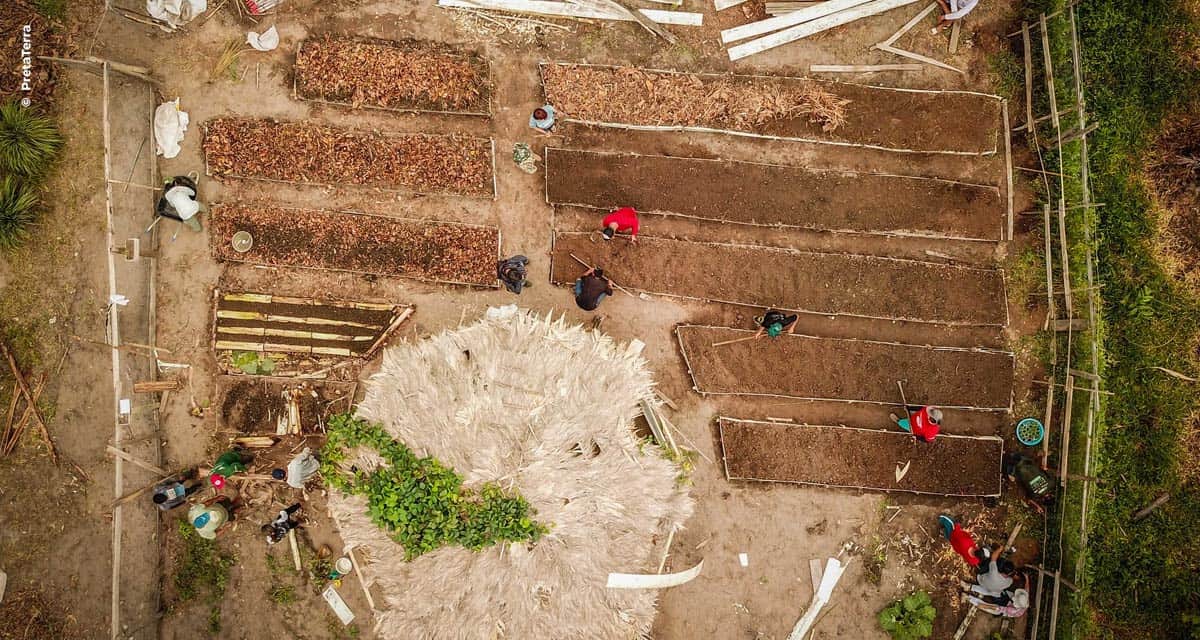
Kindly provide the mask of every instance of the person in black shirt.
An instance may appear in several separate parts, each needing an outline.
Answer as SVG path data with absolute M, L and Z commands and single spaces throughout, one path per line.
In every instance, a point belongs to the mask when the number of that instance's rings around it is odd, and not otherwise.
M 612 283 L 604 274 L 603 270 L 597 267 L 592 267 L 576 280 L 574 287 L 575 301 L 580 308 L 589 311 L 594 311 L 605 297 L 613 294 Z
M 759 328 L 755 336 L 758 339 L 765 333 L 773 338 L 782 334 L 785 328 L 789 334 L 793 332 L 798 319 L 798 315 L 786 315 L 782 312 L 774 309 L 768 309 L 763 316 L 756 317 L 755 321 Z

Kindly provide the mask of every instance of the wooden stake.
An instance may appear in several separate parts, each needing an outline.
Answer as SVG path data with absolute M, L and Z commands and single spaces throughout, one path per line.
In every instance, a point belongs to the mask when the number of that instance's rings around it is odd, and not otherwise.
M 158 467 L 145 462 L 135 457 L 130 454 L 111 445 L 108 445 L 105 450 L 110 454 L 120 458 L 138 467 L 156 474 L 162 477 L 168 477 L 170 473 Z
M 1066 378 L 1066 390 L 1065 405 L 1063 421 L 1063 442 L 1061 448 L 1060 473 L 1060 486 L 1066 487 L 1071 427 L 1071 419 L 1073 399 L 1074 383 L 1074 377 L 1069 374 Z
M 961 20 L 956 20 L 953 22 L 948 52 L 952 55 L 957 53 L 959 42 L 961 26 Z
M 1011 547 L 1014 543 L 1022 528 L 1022 524 L 1018 523 L 1013 529 L 1010 533 L 1003 548 L 1007 549 Z
M 921 69 L 921 65 L 917 64 L 903 63 L 898 64 L 870 64 L 862 65 L 822 64 L 814 64 L 810 65 L 810 72 L 817 73 L 821 72 L 830 73 L 859 73 L 889 71 L 917 71 Z
M 721 346 L 745 341 L 754 340 L 759 336 L 753 335 L 751 336 L 734 339 L 713 343 L 709 346 L 712 347 Z
M 135 382 L 133 389 L 134 393 L 151 393 L 171 391 L 180 389 L 183 386 L 178 378 L 164 380 L 146 381 Z
M 673 529 L 669 534 L 664 548 L 664 552 L 658 568 L 657 573 L 660 574 L 664 571 L 669 555 L 671 545 L 675 534 Z
M 1004 139 L 1006 174 L 1005 172 L 1006 188 L 1007 238 L 1010 242 L 1014 237 L 1014 188 L 1011 143 L 1011 134 L 1009 130 L 1009 123 L 1008 100 L 1004 99 L 1001 103 L 1002 107 L 1003 133 Z M 956 30 L 959 23 L 956 20 L 955 25 Z
M 13 430 L 4 444 L 3 455 L 9 455 L 14 450 L 20 438 L 24 431 L 26 425 L 32 418 L 31 406 L 27 403 L 13 426 Z M 40 380 L 32 391 L 35 405 L 44 390 L 44 380 Z M 14 397 L 20 397 L 20 394 L 14 392 Z
M 1045 271 L 1048 311 L 1047 320 L 1056 316 L 1053 289 L 1051 233 L 1049 203 L 1044 205 L 1043 213 L 1044 221 L 1044 249 Z
M 1170 493 L 1163 493 L 1148 505 L 1135 513 L 1132 519 L 1135 522 L 1142 520 L 1149 516 L 1152 512 L 1168 501 L 1170 497 Z
M 1044 423 L 1044 433 L 1042 443 L 1042 454 L 1043 464 L 1048 459 L 1049 447 L 1049 438 L 1051 431 L 1051 424 L 1055 383 L 1052 376 L 1048 382 L 1045 410 Z
M 56 466 L 60 464 L 58 453 L 54 443 L 50 437 L 45 421 L 36 403 L 35 397 L 30 391 L 25 379 L 6 343 L 0 339 L 0 348 L 9 363 L 12 372 L 21 392 L 25 397 L 28 403 L 28 411 L 32 411 L 32 417 L 37 421 L 42 437 L 48 448 L 52 459 Z
M 364 579 L 358 562 L 355 555 L 353 546 L 347 548 L 346 552 L 351 561 L 354 570 L 371 610 L 375 611 L 375 603 L 368 587 Z
M 1032 93 L 1032 64 L 1031 39 L 1029 31 L 1029 26 L 1027 22 L 1023 22 L 1021 34 L 1023 39 L 1024 55 L 1025 83 L 1025 98 L 1026 118 L 1025 127 L 1032 128 L 1036 122 L 1033 116 Z
M 288 538 L 294 563 L 295 570 L 298 572 L 302 571 L 302 564 L 297 541 L 296 543 L 295 529 L 288 529 Z

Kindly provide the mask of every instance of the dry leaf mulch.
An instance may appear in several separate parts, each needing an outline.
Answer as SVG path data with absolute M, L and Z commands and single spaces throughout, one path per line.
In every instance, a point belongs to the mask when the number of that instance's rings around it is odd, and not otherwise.
M 459 135 L 411 134 L 385 134 L 342 129 L 301 122 L 284 122 L 262 119 L 216 118 L 207 123 L 203 146 L 210 175 L 301 183 L 358 185 L 433 194 L 452 194 L 482 197 L 494 196 L 491 140 Z
M 54 28 L 48 20 L 38 13 L 34 7 L 23 0 L 2 0 L 0 4 L 0 103 L 13 99 L 29 98 L 34 105 L 46 103 L 54 88 L 58 74 L 55 63 L 39 60 L 36 56 L 62 56 L 68 49 L 68 37 Z M 31 62 L 30 92 L 22 91 L 24 28 L 26 24 L 30 26 L 29 38 Z
M 443 45 L 428 42 L 367 40 L 359 38 L 326 36 L 305 41 L 296 56 L 296 86 L 299 97 L 362 106 L 396 109 L 488 113 L 491 92 L 486 61 L 481 57 L 451 50 Z
M 776 79 L 742 76 L 713 76 L 657 72 L 630 67 L 600 67 L 564 64 L 550 64 L 543 67 L 543 82 L 547 101 L 567 116 L 585 121 L 623 123 L 639 125 L 703 127 L 762 133 L 767 125 L 785 120 L 804 119 L 824 132 L 833 132 L 845 122 L 845 108 L 849 101 L 832 93 L 815 82 L 801 79 Z
M 276 266 L 317 268 L 488 286 L 496 286 L 495 272 L 500 234 L 496 228 L 471 226 L 453 223 L 393 218 L 359 213 L 288 208 L 268 203 L 219 204 L 212 209 L 211 234 L 216 258 Z M 247 253 L 239 254 L 231 247 L 231 236 L 238 231 L 247 231 L 253 236 L 253 246 Z

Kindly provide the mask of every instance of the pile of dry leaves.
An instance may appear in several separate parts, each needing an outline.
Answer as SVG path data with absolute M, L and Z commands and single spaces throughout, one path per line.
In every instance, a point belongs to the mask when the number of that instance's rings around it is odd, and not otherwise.
M 409 220 L 354 213 L 287 208 L 271 204 L 238 204 L 213 207 L 211 235 L 216 258 L 253 262 L 277 266 L 306 267 L 494 286 L 499 237 L 497 229 L 441 222 Z M 239 254 L 232 249 L 230 238 L 238 231 L 247 231 L 253 236 L 253 246 L 247 253 Z
M 326 37 L 305 41 L 297 55 L 296 68 L 297 93 L 302 98 L 381 108 L 488 113 L 490 91 L 487 62 L 480 57 L 447 50 L 444 46 L 416 41 L 395 42 Z
M 459 135 L 385 134 L 332 128 L 312 124 L 236 118 L 218 118 L 208 122 L 203 145 L 209 170 L 213 175 L 304 183 L 361 185 L 423 193 L 441 193 L 488 197 L 493 195 L 492 152 L 490 140 Z
M 0 4 L 0 104 L 14 98 L 19 99 L 28 97 L 33 104 L 44 104 L 53 90 L 57 74 L 53 63 L 37 59 L 37 56 L 62 56 L 67 49 L 67 37 L 54 27 L 29 4 L 23 0 L 2 0 Z M 25 54 L 22 49 L 27 37 L 30 46 L 29 59 L 31 76 L 29 80 L 31 90 L 27 92 L 22 90 Z M 26 35 L 24 29 L 27 24 L 31 30 Z
M 849 101 L 832 93 L 813 81 L 739 76 L 706 76 L 648 71 L 630 67 L 613 68 L 554 64 L 543 67 L 544 86 L 548 101 L 566 115 L 580 120 L 640 125 L 701 127 L 758 132 L 770 123 L 805 118 L 826 132 L 832 132 L 845 122 L 845 106 Z

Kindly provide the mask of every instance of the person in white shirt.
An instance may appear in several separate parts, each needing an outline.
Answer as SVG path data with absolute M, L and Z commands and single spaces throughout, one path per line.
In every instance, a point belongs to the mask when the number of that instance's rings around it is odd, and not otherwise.
M 157 205 L 157 212 L 160 216 L 178 220 L 192 230 L 197 232 L 201 231 L 201 226 L 197 216 L 205 207 L 196 199 L 197 193 L 197 187 L 195 182 L 186 176 L 177 176 L 164 186 L 164 192 Z
M 979 0 L 937 0 L 943 11 L 943 14 L 940 19 L 937 28 L 941 28 L 949 23 L 964 17 L 974 9 L 977 5 Z

